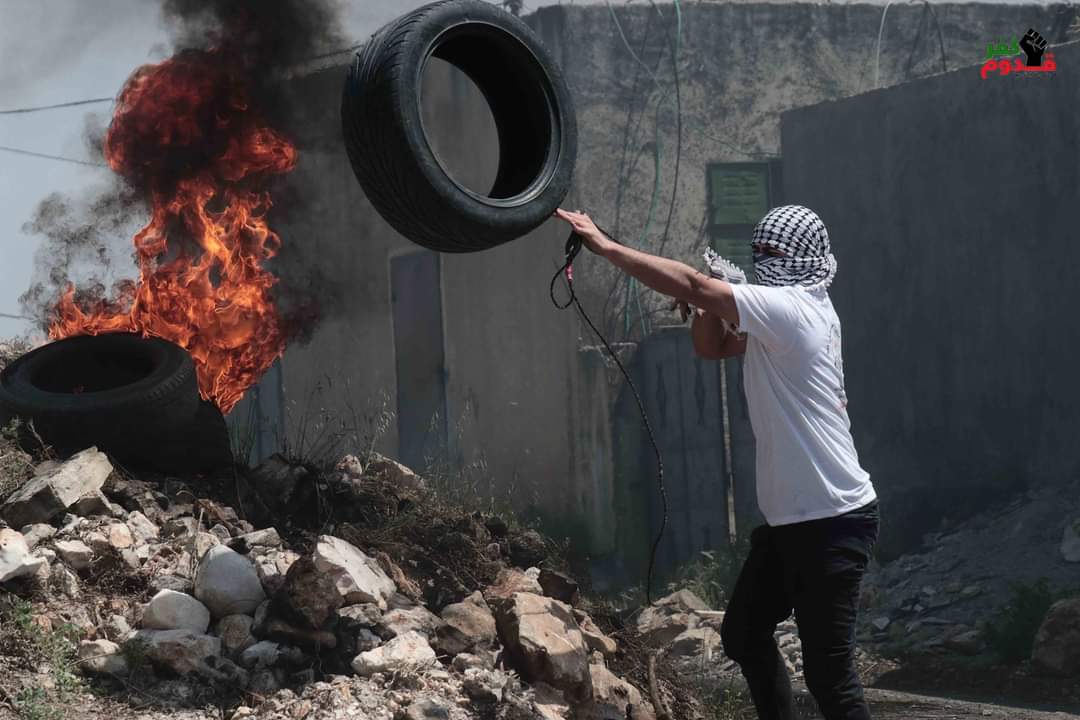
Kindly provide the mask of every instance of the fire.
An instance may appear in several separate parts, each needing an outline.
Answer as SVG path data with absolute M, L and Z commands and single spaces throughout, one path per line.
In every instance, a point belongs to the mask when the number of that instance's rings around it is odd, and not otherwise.
M 118 289 L 116 298 L 77 302 L 75 287 L 70 285 L 58 303 L 49 330 L 50 338 L 124 331 L 160 337 L 188 349 L 196 365 L 201 394 L 227 414 L 284 350 L 286 337 L 270 292 L 277 279 L 261 265 L 280 249 L 280 237 L 268 226 L 265 216 L 272 204 L 266 185 L 270 176 L 290 172 L 298 160 L 295 146 L 279 132 L 265 124 L 249 103 L 248 86 L 226 53 L 214 51 L 186 51 L 162 63 L 140 68 L 124 86 L 105 140 L 105 157 L 111 168 L 146 194 L 151 210 L 150 222 L 133 237 L 139 273 L 138 281 Z

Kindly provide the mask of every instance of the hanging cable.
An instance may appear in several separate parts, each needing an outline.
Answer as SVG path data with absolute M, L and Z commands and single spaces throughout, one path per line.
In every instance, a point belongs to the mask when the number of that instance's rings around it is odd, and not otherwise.
M 44 159 L 47 159 L 94 167 L 109 167 L 105 164 L 48 154 L 41 153 L 5 146 L 0 146 L 0 151 Z
M 681 88 L 678 67 L 678 60 L 681 48 L 682 30 L 682 16 L 679 0 L 674 0 L 677 27 L 674 42 L 671 48 L 672 58 L 672 67 L 676 99 L 676 118 L 677 130 L 675 164 L 671 201 L 669 205 L 668 215 L 661 241 L 657 254 L 662 254 L 669 236 L 670 227 L 674 214 L 678 192 L 678 185 L 680 173 L 682 142 L 682 121 Z M 659 7 L 656 12 L 660 14 Z
M 108 98 L 97 98 L 66 102 L 48 105 L 4 110 L 0 110 L 0 115 L 8 115 L 38 112 L 48 110 L 108 102 L 113 102 L 114 98 L 110 97 Z
M 658 470 L 658 485 L 661 496 L 663 513 L 660 528 L 651 546 L 646 579 L 646 594 L 647 604 L 652 605 L 652 585 L 656 555 L 668 522 L 668 498 L 663 476 L 663 465 L 661 453 L 650 424 L 640 396 L 629 374 L 610 345 L 585 312 L 577 298 L 573 285 L 572 263 L 582 248 L 583 240 L 576 233 L 571 232 L 565 244 L 565 261 L 552 278 L 549 291 L 552 302 L 558 309 L 566 309 L 573 303 L 580 315 L 599 339 L 622 373 L 634 396 L 651 444 L 655 452 Z M 561 305 L 555 298 L 554 287 L 560 276 L 564 276 L 569 292 L 569 299 Z M 597 225 L 598 230 L 618 244 L 619 240 Z
M 885 20 L 888 10 L 892 3 L 892 0 L 887 0 L 883 10 L 879 25 L 879 30 L 877 39 L 876 50 L 874 82 L 874 89 L 880 88 L 880 55 L 882 38 Z

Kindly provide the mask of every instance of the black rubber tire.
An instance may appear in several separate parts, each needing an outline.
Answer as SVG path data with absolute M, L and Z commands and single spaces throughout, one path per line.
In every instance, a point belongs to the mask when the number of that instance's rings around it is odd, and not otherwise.
M 164 340 L 125 333 L 96 335 L 72 337 L 41 346 L 10 363 L 0 374 L 0 417 L 6 424 L 13 416 L 32 421 L 39 436 L 64 455 L 93 445 L 135 468 L 152 465 L 161 444 L 171 442 L 191 425 L 201 405 L 194 364 L 187 350 Z
M 354 58 L 345 82 L 342 105 L 343 138 L 355 175 L 375 209 L 395 230 L 420 245 L 440 252 L 469 252 L 487 249 L 522 236 L 548 220 L 570 190 L 577 154 L 577 129 L 571 96 L 560 69 L 537 35 L 521 20 L 483 0 L 442 0 L 401 16 L 378 31 Z M 421 84 L 425 66 L 432 56 L 450 63 L 468 75 L 486 97 L 498 131 L 500 155 L 497 176 L 487 196 L 476 193 L 457 183 L 441 164 L 426 138 L 421 115 Z

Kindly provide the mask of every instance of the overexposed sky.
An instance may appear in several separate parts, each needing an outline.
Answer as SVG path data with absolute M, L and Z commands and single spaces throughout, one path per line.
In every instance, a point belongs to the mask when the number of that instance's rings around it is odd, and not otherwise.
M 101 163 L 84 141 L 87 122 L 106 127 L 111 114 L 111 104 L 105 103 L 9 115 L 8 110 L 116 95 L 128 75 L 141 64 L 163 60 L 172 52 L 157 0 L 0 0 L 0 147 L 69 158 L 90 163 Z M 6 313 L 20 314 L 18 298 L 27 288 L 32 274 L 34 253 L 41 240 L 23 229 L 42 199 L 54 192 L 70 195 L 75 201 L 108 178 L 108 169 L 0 150 L 0 338 L 28 332 L 31 323 L 2 317 Z M 396 16 L 426 3 L 416 0 L 341 0 L 343 35 L 357 43 Z M 526 0 L 526 11 L 553 1 Z M 566 4 L 592 4 L 605 0 L 562 0 Z M 1052 4 L 1050 0 L 1038 0 L 1022 4 Z M 616 7 L 625 1 L 613 0 Z

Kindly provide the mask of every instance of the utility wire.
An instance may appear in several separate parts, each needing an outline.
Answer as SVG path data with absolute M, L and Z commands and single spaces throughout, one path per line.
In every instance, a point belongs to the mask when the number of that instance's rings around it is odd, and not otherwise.
M 4 110 L 0 110 L 0 115 L 6 115 L 30 113 L 54 109 L 101 103 L 106 102 L 114 102 L 115 98 L 110 97 L 106 98 L 97 98 L 66 102 L 48 105 Z
M 60 156 L 41 153 L 5 146 L 0 146 L 0 151 L 33 157 L 77 164 L 94 167 L 109 167 L 104 163 L 99 163 Z

